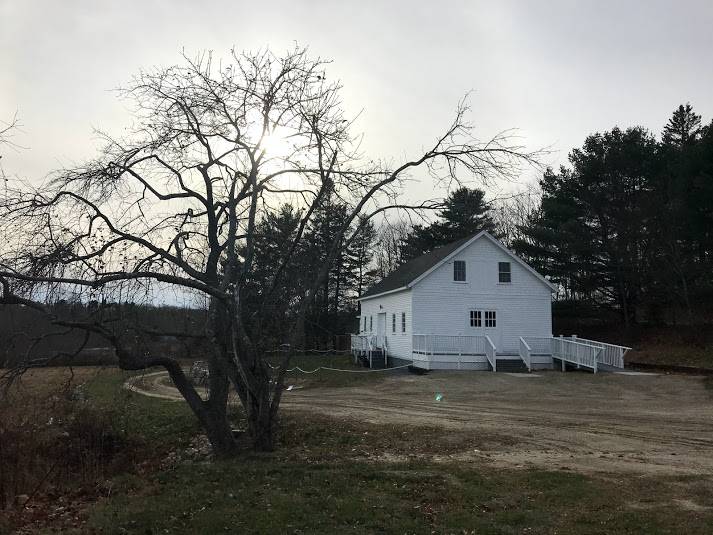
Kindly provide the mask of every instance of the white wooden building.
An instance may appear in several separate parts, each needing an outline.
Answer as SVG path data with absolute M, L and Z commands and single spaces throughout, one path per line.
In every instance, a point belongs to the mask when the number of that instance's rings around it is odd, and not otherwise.
M 488 233 L 484 231 L 473 236 L 447 245 L 406 263 L 360 296 L 359 333 L 352 336 L 352 350 L 355 356 L 370 360 L 371 365 L 397 366 L 410 363 L 422 369 L 460 369 L 520 371 L 551 367 L 566 361 L 596 370 L 599 364 L 622 367 L 625 348 L 578 339 L 552 338 L 551 308 L 553 285 Z

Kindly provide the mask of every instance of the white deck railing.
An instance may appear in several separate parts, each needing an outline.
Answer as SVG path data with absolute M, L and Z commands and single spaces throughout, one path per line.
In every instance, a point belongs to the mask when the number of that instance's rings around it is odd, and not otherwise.
M 351 350 L 355 358 L 355 363 L 359 354 L 368 356 L 369 360 L 369 366 L 372 367 L 373 363 L 373 353 L 375 350 L 379 350 L 383 351 L 384 364 L 388 364 L 388 344 L 386 335 L 366 334 L 351 334 Z
M 488 343 L 485 336 L 466 336 L 432 335 L 414 334 L 412 337 L 412 352 L 419 354 L 442 355 L 486 355 L 486 347 Z
M 368 335 L 364 335 L 352 334 L 351 337 L 351 351 L 366 351 L 368 347 Z
M 619 368 L 624 368 L 624 357 L 627 351 L 632 348 L 581 338 L 574 335 L 572 337 L 568 337 L 568 339 L 601 348 L 602 350 L 597 359 L 599 364 L 603 364 Z
M 519 354 L 524 363 L 529 371 L 533 370 L 532 369 L 531 362 L 531 348 L 528 344 L 523 338 L 524 337 L 519 337 Z
M 602 350 L 600 347 L 570 340 L 560 337 L 554 337 L 552 340 L 552 354 L 555 358 L 582 366 L 592 368 L 593 372 L 597 374 L 598 362 L 598 356 Z
M 414 334 L 412 337 L 412 352 L 417 355 L 433 356 L 437 355 L 456 356 L 460 358 L 464 356 L 485 356 L 495 372 L 496 367 L 496 348 L 492 341 L 488 336 L 444 335 L 434 335 Z
M 552 343 L 553 337 L 521 337 L 526 343 L 530 348 L 530 355 L 552 355 Z

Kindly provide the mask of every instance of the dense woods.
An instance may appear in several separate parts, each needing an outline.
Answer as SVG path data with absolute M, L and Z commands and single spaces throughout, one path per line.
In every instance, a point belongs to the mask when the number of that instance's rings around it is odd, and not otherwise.
M 700 118 L 687 103 L 674 111 L 659 139 L 642 127 L 618 128 L 588 136 L 582 147 L 570 152 L 570 167 L 547 171 L 540 182 L 542 193 L 541 206 L 529 215 L 513 247 L 537 268 L 552 278 L 561 288 L 559 299 L 576 300 L 618 311 L 624 325 L 640 322 L 658 323 L 699 322 L 711 297 L 713 244 L 713 127 L 702 125 Z

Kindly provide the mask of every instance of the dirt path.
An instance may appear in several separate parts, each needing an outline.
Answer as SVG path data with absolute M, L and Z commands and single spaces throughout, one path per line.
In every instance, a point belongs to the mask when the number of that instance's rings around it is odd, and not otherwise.
M 702 378 L 687 376 L 592 374 L 545 372 L 536 377 L 476 372 L 440 372 L 422 376 L 403 374 L 367 386 L 327 389 L 307 388 L 285 393 L 284 409 L 314 412 L 340 418 L 353 418 L 375 423 L 423 425 L 442 427 L 444 431 L 463 430 L 493 438 L 477 450 L 465 451 L 453 457 L 466 461 L 477 459 L 508 466 L 562 468 L 588 472 L 614 472 L 623 471 L 667 475 L 702 474 L 713 475 L 713 393 L 706 389 Z M 178 392 L 166 384 L 165 374 L 158 373 L 135 382 L 129 387 L 139 392 L 175 400 Z M 444 395 L 440 402 L 435 399 L 436 393 Z

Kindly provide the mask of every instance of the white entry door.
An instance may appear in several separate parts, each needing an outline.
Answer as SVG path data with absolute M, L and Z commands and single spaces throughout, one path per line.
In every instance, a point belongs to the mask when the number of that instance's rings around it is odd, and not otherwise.
M 476 308 L 470 310 L 468 315 L 469 327 L 469 334 L 474 335 L 487 335 L 496 347 L 496 351 L 503 351 L 502 332 L 502 319 L 497 310 L 493 309 L 484 309 Z
M 377 317 L 377 347 L 384 347 L 384 343 L 386 332 L 386 313 L 379 313 Z

